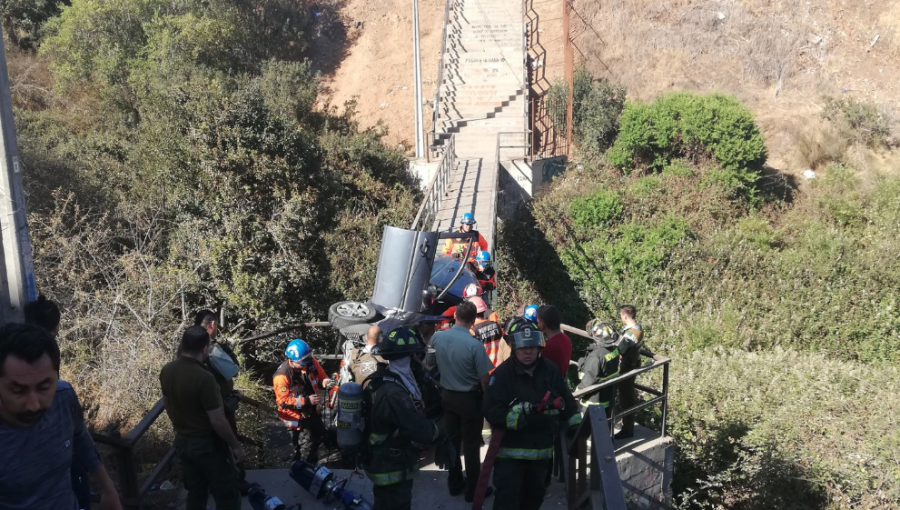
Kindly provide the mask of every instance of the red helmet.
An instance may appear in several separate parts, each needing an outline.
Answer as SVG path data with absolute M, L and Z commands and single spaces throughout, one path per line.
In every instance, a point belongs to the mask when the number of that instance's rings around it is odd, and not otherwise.
M 463 298 L 468 298 L 477 296 L 481 296 L 483 294 L 483 290 L 479 284 L 475 283 L 469 283 L 464 289 L 463 294 Z
M 481 313 L 487 311 L 487 306 L 485 302 L 482 298 L 477 296 L 473 296 L 468 298 L 467 300 L 475 305 L 477 313 Z

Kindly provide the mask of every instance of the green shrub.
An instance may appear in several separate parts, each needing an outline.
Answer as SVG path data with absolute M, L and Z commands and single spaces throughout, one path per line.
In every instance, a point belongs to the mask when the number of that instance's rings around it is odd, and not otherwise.
M 580 150 L 590 157 L 595 157 L 604 153 L 614 143 L 618 130 L 618 120 L 624 108 L 626 91 L 624 87 L 611 84 L 603 78 L 596 80 L 585 67 L 576 68 L 573 80 L 573 136 Z M 558 82 L 549 89 L 547 102 L 548 112 L 555 127 L 564 131 L 566 127 L 566 107 L 568 103 L 568 90 L 565 82 Z
M 782 349 L 751 353 L 712 347 L 673 359 L 668 431 L 675 438 L 674 507 L 681 509 L 738 508 L 743 510 L 845 508 L 896 508 L 900 503 L 900 467 L 895 460 L 900 454 L 900 440 L 893 417 L 899 410 L 895 394 L 900 376 L 896 367 L 888 365 L 869 366 L 828 356 Z
M 24 49 L 31 49 L 39 44 L 42 36 L 42 25 L 49 19 L 59 14 L 62 6 L 69 2 L 62 0 L 0 0 L 0 16 L 4 33 L 12 43 Z
M 840 98 L 826 97 L 822 114 L 823 118 L 833 122 L 856 143 L 870 147 L 877 147 L 886 146 L 891 133 L 891 120 L 886 114 L 873 104 L 849 98 Z
M 621 199 L 614 193 L 604 190 L 600 190 L 590 196 L 577 199 L 571 203 L 570 216 L 575 226 L 586 231 L 599 227 L 607 226 L 621 215 L 623 208 Z
M 711 157 L 722 169 L 716 176 L 717 180 L 748 196 L 755 195 L 757 181 L 767 157 L 764 141 L 751 113 L 734 98 L 718 94 L 701 96 L 685 93 L 674 93 L 661 97 L 651 104 L 627 103 L 621 117 L 618 137 L 607 155 L 609 162 L 620 169 L 629 170 L 642 165 L 657 171 L 665 169 L 674 159 L 685 158 L 695 162 Z

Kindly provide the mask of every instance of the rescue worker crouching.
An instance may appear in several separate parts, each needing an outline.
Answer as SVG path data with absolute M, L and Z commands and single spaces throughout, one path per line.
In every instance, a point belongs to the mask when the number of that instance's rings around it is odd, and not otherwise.
M 588 347 L 588 354 L 579 361 L 579 371 L 582 375 L 577 389 L 583 389 L 603 382 L 619 375 L 619 367 L 618 334 L 613 326 L 596 319 L 589 323 L 587 328 L 592 337 L 594 343 Z M 600 405 L 604 407 L 608 419 L 610 416 L 611 410 L 615 402 L 616 387 L 612 386 L 603 389 L 581 402 L 586 407 L 592 405 Z
M 555 421 L 573 433 L 581 423 L 581 416 L 576 402 L 557 368 L 539 354 L 545 345 L 544 335 L 530 325 L 523 325 L 506 336 L 514 355 L 496 369 L 489 381 L 483 405 L 484 415 L 494 428 L 494 434 L 503 433 L 494 466 L 493 481 L 495 488 L 494 510 L 535 510 L 541 507 L 546 490 L 544 482 L 553 450 Z
M 413 478 L 419 473 L 419 446 L 441 443 L 435 462 L 444 465 L 456 456 L 448 454 L 449 442 L 445 440 L 439 427 L 433 422 L 427 419 L 422 408 L 421 393 L 416 383 L 410 367 L 411 356 L 425 351 L 426 347 L 417 331 L 402 326 L 381 337 L 375 351 L 389 364 L 379 363 L 375 373 L 367 378 L 365 397 L 369 427 L 368 454 L 363 462 L 363 468 L 373 484 L 374 510 L 411 510 Z
M 294 339 L 288 344 L 285 353 L 288 358 L 276 371 L 273 380 L 273 385 L 279 418 L 292 432 L 292 441 L 295 451 L 294 460 L 301 458 L 299 439 L 301 430 L 309 430 L 310 446 L 306 461 L 315 464 L 318 460 L 318 448 L 325 439 L 327 434 L 319 410 L 318 389 L 330 389 L 334 383 L 326 375 L 319 363 L 313 356 L 310 347 L 302 339 Z

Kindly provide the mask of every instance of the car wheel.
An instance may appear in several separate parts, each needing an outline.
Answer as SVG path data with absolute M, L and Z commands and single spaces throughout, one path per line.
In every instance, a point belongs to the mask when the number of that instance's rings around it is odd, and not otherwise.
M 342 301 L 332 305 L 329 310 L 329 321 L 334 327 L 338 329 L 353 325 L 371 322 L 376 316 L 376 310 L 366 303 L 355 301 Z

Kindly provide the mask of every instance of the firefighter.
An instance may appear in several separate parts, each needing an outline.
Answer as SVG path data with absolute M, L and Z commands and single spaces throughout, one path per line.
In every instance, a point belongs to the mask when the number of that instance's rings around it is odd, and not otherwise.
M 588 324 L 587 328 L 593 339 L 593 344 L 588 347 L 588 354 L 579 361 L 579 370 L 582 379 L 576 389 L 583 389 L 603 382 L 619 375 L 619 353 L 617 345 L 619 339 L 618 334 L 613 326 L 598 319 L 594 319 Z M 604 389 L 581 402 L 586 407 L 592 405 L 600 405 L 604 407 L 608 419 L 614 403 L 616 388 L 612 386 Z
M 464 213 L 460 221 L 460 226 L 457 233 L 470 233 L 474 232 L 478 235 L 477 239 L 472 241 L 469 252 L 465 259 L 473 263 L 480 251 L 488 251 L 488 244 L 482 235 L 474 230 L 475 220 L 472 213 Z M 459 255 L 462 257 L 469 243 L 469 239 L 454 239 L 450 238 L 445 241 L 444 253 L 450 255 Z
M 636 308 L 631 305 L 620 306 L 620 317 L 624 326 L 620 336 L 618 348 L 621 354 L 620 374 L 625 374 L 640 367 L 640 351 L 643 344 L 643 331 L 641 327 L 636 321 Z M 634 377 L 620 382 L 618 392 L 620 405 L 623 410 L 634 406 L 637 400 Z M 619 432 L 615 434 L 614 439 L 627 439 L 634 436 L 635 413 L 622 418 L 622 427 Z
M 476 296 L 466 299 L 476 305 L 476 317 L 474 325 L 470 329 L 470 333 L 483 344 L 490 360 L 494 367 L 498 366 L 498 355 L 503 335 L 502 330 L 497 322 L 484 317 L 489 308 L 481 297 Z
M 365 394 L 369 432 L 368 443 L 369 452 L 362 465 L 373 484 L 374 504 L 373 510 L 411 510 L 413 480 L 419 469 L 417 445 L 429 445 L 441 442 L 436 457 L 445 468 L 446 459 L 451 459 L 456 455 L 446 455 L 448 441 L 441 441 L 443 436 L 437 424 L 427 419 L 422 409 L 421 394 L 411 370 L 410 357 L 423 351 L 427 348 L 416 330 L 401 326 L 380 338 L 375 352 L 389 364 L 379 363 L 375 373 L 369 376 Z
M 496 488 L 493 510 L 535 510 L 541 507 L 545 493 L 545 480 L 553 450 L 555 423 L 573 433 L 581 423 L 581 415 L 576 402 L 558 369 L 548 360 L 541 357 L 541 351 L 545 345 L 544 335 L 531 325 L 524 325 L 506 335 L 514 355 L 496 369 L 489 380 L 483 406 L 484 414 L 494 429 L 494 434 L 502 434 L 494 465 L 493 482 Z
M 301 458 L 299 440 L 301 430 L 308 430 L 311 444 L 306 461 L 315 464 L 318 460 L 318 448 L 326 437 L 326 431 L 319 410 L 320 399 L 318 393 L 318 389 L 331 389 L 334 384 L 326 375 L 319 363 L 313 356 L 310 347 L 302 339 L 293 339 L 284 351 L 288 359 L 276 370 L 273 380 L 273 385 L 279 417 L 292 434 L 292 441 L 295 451 L 294 460 Z

